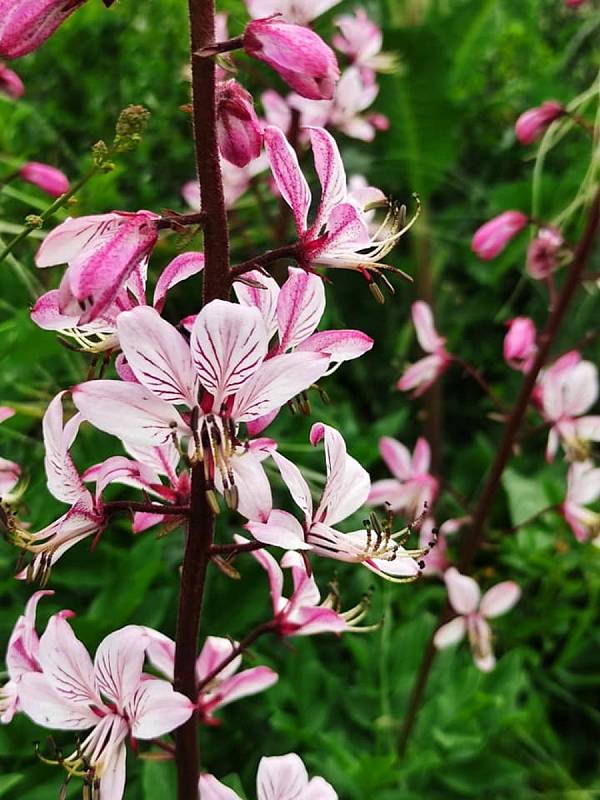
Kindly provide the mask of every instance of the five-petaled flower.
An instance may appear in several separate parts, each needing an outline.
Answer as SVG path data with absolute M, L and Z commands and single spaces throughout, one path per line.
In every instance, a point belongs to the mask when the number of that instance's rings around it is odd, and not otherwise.
M 430 306 L 421 300 L 413 304 L 411 310 L 412 319 L 419 344 L 428 355 L 408 367 L 403 374 L 397 384 L 397 388 L 402 391 L 413 391 L 413 396 L 419 396 L 429 389 L 446 370 L 452 361 L 452 357 L 445 347 L 446 339 L 438 334 L 434 324 L 433 316 Z

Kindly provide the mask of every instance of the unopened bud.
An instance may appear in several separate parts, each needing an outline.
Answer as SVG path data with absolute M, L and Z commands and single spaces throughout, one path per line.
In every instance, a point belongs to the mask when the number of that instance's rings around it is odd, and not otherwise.
M 228 161 L 238 167 L 242 168 L 259 156 L 262 144 L 262 128 L 254 109 L 252 96 L 234 80 L 230 80 L 217 85 L 217 133 L 219 148 L 222 156 Z

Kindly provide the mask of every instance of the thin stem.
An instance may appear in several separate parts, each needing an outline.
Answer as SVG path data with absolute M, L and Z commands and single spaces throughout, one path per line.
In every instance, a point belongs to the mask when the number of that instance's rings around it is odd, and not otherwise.
M 252 552 L 256 550 L 264 548 L 266 545 L 258 541 L 252 541 L 241 544 L 234 544 L 212 545 L 210 551 L 211 556 L 217 555 L 222 556 L 226 556 L 229 561 L 238 555 L 244 553 Z
M 199 225 L 203 224 L 206 219 L 206 213 L 202 211 L 186 214 L 179 214 L 175 212 L 163 212 L 163 216 L 155 222 L 157 229 L 167 229 L 178 230 L 186 226 Z
M 209 45 L 199 49 L 193 53 L 194 57 L 199 59 L 206 58 L 210 58 L 220 53 L 228 52 L 240 49 L 242 49 L 244 45 L 244 39 L 243 34 L 225 41 L 219 42 L 214 42 Z
M 297 260 L 299 256 L 299 251 L 298 244 L 287 245 L 268 251 L 260 256 L 241 263 L 231 268 L 231 278 L 234 279 L 239 277 L 252 270 L 264 268 L 282 258 L 288 257 Z
M 190 511 L 190 505 L 171 505 L 159 503 L 145 503 L 125 500 L 123 501 L 111 501 L 103 504 L 103 509 L 104 513 L 109 514 L 118 513 L 122 511 L 131 512 L 139 512 L 181 516 L 187 515 Z
M 507 410 L 489 384 L 475 367 L 460 357 L 453 354 L 451 359 L 462 368 L 481 388 L 494 404 L 496 408 L 501 414 L 505 415 L 507 414 Z
M 198 692 L 211 683 L 220 672 L 245 651 L 263 634 L 275 631 L 277 626 L 273 620 L 258 626 L 248 634 L 237 646 L 233 648 L 229 655 L 221 662 L 199 683 L 197 688 Z
M 472 519 L 472 524 L 463 540 L 458 566 L 459 572 L 468 573 L 471 569 L 474 558 L 484 540 L 485 525 L 491 510 L 505 468 L 513 452 L 513 446 L 529 404 L 540 371 L 548 359 L 549 353 L 577 289 L 591 254 L 600 224 L 600 191 L 596 196 L 591 206 L 586 227 L 576 249 L 573 262 L 545 328 L 539 338 L 537 355 L 531 369 L 524 376 L 520 391 L 512 411 L 505 425 L 502 438 Z M 450 607 L 446 601 L 426 647 L 415 681 L 398 741 L 399 752 L 403 755 L 415 724 L 426 689 L 432 666 L 437 652 L 433 642 L 435 631 L 451 617 Z

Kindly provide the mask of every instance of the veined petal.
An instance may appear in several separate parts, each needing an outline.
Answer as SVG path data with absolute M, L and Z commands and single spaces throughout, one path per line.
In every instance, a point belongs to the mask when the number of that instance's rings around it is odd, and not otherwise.
M 225 398 L 244 389 L 263 361 L 267 353 L 267 334 L 260 312 L 257 308 L 242 306 L 227 301 L 215 300 L 203 307 L 196 319 L 192 331 L 190 344 L 193 362 L 197 370 L 201 385 L 214 396 L 214 409 L 218 411 Z
M 447 588 L 449 600 L 452 606 L 456 612 L 462 615 L 472 614 L 478 607 L 481 595 L 479 587 L 475 580 L 469 576 L 463 575 L 454 567 L 450 567 L 446 572 L 444 576 Z
M 238 495 L 237 511 L 249 520 L 264 521 L 266 520 L 272 507 L 272 497 L 270 485 L 260 458 L 251 451 L 251 449 L 233 456 L 230 462 Z M 217 471 L 215 478 L 217 488 L 220 492 L 221 476 Z
M 144 627 L 133 625 L 129 625 L 112 633 L 105 637 L 98 647 L 94 662 L 94 672 L 96 683 L 103 694 L 116 704 L 121 711 L 137 687 L 141 679 L 142 671 L 148 638 Z
M 323 225 L 328 219 L 333 208 L 345 200 L 347 192 L 347 182 L 345 170 L 336 140 L 324 128 L 314 127 L 308 127 L 315 167 L 321 186 L 321 199 L 315 220 L 311 227 L 312 232 L 317 235 Z
M 301 235 L 307 228 L 307 216 L 311 201 L 311 196 L 308 184 L 299 166 L 297 155 L 288 142 L 283 132 L 275 126 L 267 125 L 264 130 L 264 142 L 272 173 L 281 194 L 288 205 L 292 210 L 298 234 Z
M 123 740 L 111 754 L 106 764 L 104 764 L 100 780 L 100 795 L 103 800 L 121 800 L 124 794 L 126 779 L 126 746 Z
M 269 582 L 271 598 L 273 610 L 275 615 L 279 613 L 282 598 L 283 584 L 283 573 L 276 559 L 269 553 L 265 550 L 254 550 L 251 554 L 267 572 Z M 244 537 L 237 535 L 235 537 L 236 542 L 242 544 L 249 541 Z
M 177 728 L 189 718 L 194 710 L 194 704 L 184 695 L 174 691 L 172 685 L 166 681 L 158 679 L 152 679 L 141 682 L 130 699 L 128 706 L 128 716 L 130 720 L 132 734 L 135 738 L 144 739 L 152 739 L 165 734 Z
M 56 498 L 67 503 L 75 503 L 81 494 L 85 492 L 85 487 L 69 453 L 69 448 L 77 432 L 81 419 L 79 413 L 74 417 L 67 430 L 63 425 L 63 417 L 62 398 L 65 392 L 60 392 L 51 401 L 44 415 L 42 426 L 45 452 L 44 462 L 48 488 Z
M 269 341 L 277 330 L 277 305 L 280 289 L 276 281 L 273 277 L 265 275 L 257 270 L 246 272 L 243 276 L 258 284 L 261 288 L 236 281 L 233 286 L 234 291 L 238 300 L 241 305 L 255 307 L 260 311 L 267 333 Z
M 37 724 L 47 728 L 63 730 L 81 730 L 92 727 L 99 721 L 99 717 L 84 704 L 68 702 L 55 692 L 51 684 L 41 672 L 29 672 L 23 675 L 19 683 L 19 702 L 24 713 Z
M 196 404 L 195 374 L 188 344 L 178 331 L 161 317 L 156 310 L 148 306 L 141 306 L 118 315 L 117 326 L 121 347 L 129 365 L 140 382 L 158 397 L 170 403 L 183 403 L 192 409 Z
M 437 649 L 444 649 L 457 643 L 463 639 L 466 632 L 466 621 L 464 616 L 458 616 L 449 622 L 441 626 L 436 632 L 434 638 L 434 644 Z
M 266 522 L 250 522 L 245 525 L 245 529 L 249 531 L 257 541 L 289 550 L 310 549 L 311 547 L 305 540 L 303 528 L 295 518 L 287 512 L 279 510 L 273 510 Z
M 212 691 L 206 698 L 211 711 L 229 704 L 242 698 L 256 694 L 267 689 L 278 681 L 278 674 L 266 666 L 260 666 L 243 671 L 225 680 L 214 692 L 215 697 L 211 697 Z
M 309 351 L 323 353 L 328 355 L 332 364 L 337 365 L 347 360 L 351 360 L 361 356 L 373 348 L 374 340 L 359 330 L 346 330 L 342 329 L 316 332 L 297 346 L 297 352 L 305 352 Z
M 41 590 L 33 594 L 28 601 L 25 608 L 24 614 L 19 617 L 10 636 L 6 652 L 6 666 L 11 680 L 17 680 L 26 672 L 39 670 L 37 659 L 38 655 L 39 641 L 35 628 L 35 621 L 37 605 L 42 597 L 54 595 L 53 590 Z
M 168 679 L 172 682 L 173 678 L 175 655 L 175 642 L 164 634 L 151 628 L 145 627 L 145 631 L 147 639 L 146 650 L 147 657 L 152 666 Z
M 196 661 L 196 675 L 198 682 L 201 682 L 216 669 L 232 654 L 236 646 L 236 642 L 222 637 L 208 636 Z M 238 655 L 218 673 L 218 680 L 222 681 L 236 673 L 241 665 L 242 660 L 242 656 Z
M 347 454 L 345 442 L 340 433 L 335 429 L 326 425 L 316 424 L 311 432 L 311 441 L 314 441 L 313 432 L 320 425 L 323 430 L 327 470 L 327 478 L 320 503 L 315 515 L 315 520 L 331 526 L 344 519 L 358 509 L 366 502 L 370 489 L 370 477 L 364 468 L 352 457 Z
M 93 215 L 74 218 L 69 218 L 48 233 L 41 245 L 35 257 L 36 267 L 41 268 L 68 263 L 82 251 L 91 247 L 93 243 L 102 243 L 108 241 L 114 232 L 114 225 L 120 220 L 120 215 L 113 213 L 99 215 Z
M 432 353 L 445 345 L 445 338 L 440 337 L 435 328 L 431 307 L 426 303 L 422 301 L 414 302 L 411 309 L 412 318 L 418 341 L 422 348 L 425 352 Z
M 200 272 L 204 269 L 204 253 L 195 251 L 180 254 L 173 259 L 165 268 L 157 281 L 153 297 L 153 306 L 160 314 L 163 309 L 168 291 L 175 285 Z
M 490 588 L 481 598 L 480 609 L 481 614 L 487 618 L 494 618 L 503 614 L 510 610 L 518 601 L 521 595 L 521 590 L 518 584 L 513 581 L 504 581 Z
M 288 278 L 281 289 L 277 304 L 277 317 L 279 333 L 279 351 L 282 352 L 295 347 L 310 336 L 315 330 L 325 310 L 325 292 L 322 279 L 318 276 L 297 268 L 288 268 Z
M 257 774 L 257 790 L 258 800 L 301 800 L 308 784 L 308 775 L 305 767 L 299 756 L 294 753 L 281 756 L 267 757 L 261 758 Z
M 352 250 L 359 250 L 367 247 L 372 241 L 364 217 L 358 209 L 350 203 L 341 203 L 332 209 L 327 222 L 327 235 L 324 246 L 318 250 L 315 259 L 318 264 L 319 256 L 335 257 L 336 251 L 339 247 L 352 245 Z M 355 257 L 360 258 L 360 254 Z
M 310 780 L 303 800 L 338 800 L 338 795 L 330 784 L 318 775 Z
M 310 488 L 296 465 L 278 452 L 274 451 L 271 455 L 279 470 L 283 480 L 291 494 L 294 501 L 303 512 L 307 523 L 312 519 L 313 511 L 313 506 Z
M 413 476 L 412 462 L 409 450 L 400 442 L 390 437 L 382 437 L 379 442 L 379 450 L 383 459 L 391 472 L 398 480 L 403 481 L 409 480 Z

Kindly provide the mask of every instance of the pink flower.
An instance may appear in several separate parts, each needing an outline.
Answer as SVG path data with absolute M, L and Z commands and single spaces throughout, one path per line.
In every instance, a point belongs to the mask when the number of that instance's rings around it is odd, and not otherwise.
M 304 541 L 316 555 L 345 562 L 361 564 L 379 576 L 394 582 L 403 582 L 419 575 L 419 566 L 413 557 L 420 557 L 423 552 L 405 550 L 393 540 L 404 533 L 395 534 L 383 527 L 363 529 L 349 533 L 342 533 L 333 527 L 359 509 L 367 500 L 370 489 L 369 475 L 357 461 L 347 454 L 344 440 L 337 430 L 318 422 L 311 429 L 310 440 L 314 447 L 324 439 L 327 475 L 318 506 L 314 509 L 310 488 L 296 465 L 276 451 L 271 454 L 294 501 L 305 515 L 302 525 L 288 511 L 272 510 L 266 522 L 250 522 L 245 526 L 255 539 L 266 544 L 276 543 L 283 531 L 293 540 Z M 295 549 L 302 549 L 298 544 Z
M 21 468 L 16 463 L 0 457 L 0 502 L 7 497 L 14 488 L 18 482 L 21 474 Z M 0 423 L 1 423 L 15 415 L 14 409 L 0 406 Z
M 257 774 L 257 800 L 337 800 L 338 796 L 332 786 L 321 777 L 316 777 L 309 780 L 305 766 L 299 756 L 294 753 L 281 756 L 263 757 L 260 761 Z M 205 773 L 199 778 L 199 800 L 241 800 L 240 796 L 220 782 L 212 775 Z
M 580 461 L 570 465 L 567 478 L 567 490 L 565 499 L 561 507 L 561 512 L 565 520 L 571 528 L 576 538 L 580 541 L 586 541 L 591 538 L 600 541 L 600 514 L 585 507 L 587 505 L 594 502 L 600 498 L 600 469 L 595 467 L 591 461 Z
M 71 0 L 67 2 L 63 0 L 0 0 L 0 57 L 9 58 L 16 58 L 24 55 L 38 48 L 47 40 L 67 17 L 83 4 L 84 0 Z
M 518 211 L 506 211 L 490 220 L 479 228 L 475 233 L 472 240 L 471 248 L 476 255 L 485 260 L 490 260 L 494 258 L 504 249 L 511 239 L 525 227 L 529 221 L 526 215 Z
M 338 4 L 341 0 L 245 0 L 249 14 L 255 19 L 279 15 L 287 22 L 299 25 L 306 25 L 332 7 Z
M 383 41 L 381 28 L 369 18 L 364 8 L 358 8 L 354 14 L 343 14 L 334 21 L 341 32 L 333 36 L 333 44 L 336 49 L 346 55 L 350 61 L 360 69 L 363 79 L 367 82 L 372 83 L 374 79 L 374 72 L 388 72 L 394 69 L 396 59 L 393 54 L 381 52 Z
M 531 319 L 526 317 L 517 317 L 507 322 L 508 330 L 504 338 L 503 353 L 506 363 L 512 368 L 525 373 L 531 368 L 537 352 L 536 339 L 537 335 L 535 325 Z
M 79 326 L 91 322 L 103 314 L 116 298 L 136 267 L 148 257 L 157 240 L 156 215 L 145 210 L 134 213 L 122 212 L 68 219 L 48 234 L 36 254 L 36 265 L 40 268 L 67 263 L 68 268 L 63 277 L 57 296 L 59 312 L 77 316 Z
M 429 354 L 406 369 L 397 384 L 397 388 L 401 391 L 409 391 L 414 390 L 413 397 L 419 396 L 429 389 L 448 367 L 453 357 L 445 349 L 446 338 L 440 337 L 435 328 L 432 311 L 429 305 L 422 301 L 416 301 L 411 308 L 411 314 L 418 341 L 424 351 Z
M 262 692 L 278 681 L 278 674 L 263 665 L 238 672 L 242 662 L 242 655 L 231 657 L 237 646 L 237 642 L 220 637 L 208 636 L 196 662 L 196 677 L 198 684 L 202 685 L 209 678 L 208 682 L 199 692 L 196 704 L 202 722 L 211 725 L 218 725 L 221 721 L 213 716 L 215 710 L 242 698 Z M 169 680 L 173 679 L 175 656 L 175 642 L 159 632 L 146 628 L 149 641 L 146 651 L 150 663 Z
M 275 16 L 251 21 L 247 26 L 244 33 L 244 48 L 247 54 L 266 63 L 277 71 L 286 82 L 302 96 L 311 99 L 330 99 L 334 96 L 335 85 L 339 77 L 339 70 L 335 54 L 318 35 L 308 28 L 282 21 Z
M 241 168 L 260 155 L 262 143 L 262 129 L 253 106 L 252 96 L 234 80 L 229 80 L 217 84 L 216 106 L 217 110 L 217 134 L 219 147 L 222 157 L 236 166 Z
M 348 196 L 346 175 L 337 144 L 331 135 L 322 128 L 308 128 L 316 171 L 321 185 L 321 196 L 314 220 L 309 227 L 307 219 L 311 201 L 310 188 L 299 166 L 297 156 L 280 129 L 274 126 L 266 126 L 264 133 L 265 147 L 273 175 L 283 198 L 292 210 L 299 239 L 299 262 L 308 271 L 313 265 L 354 270 L 366 274 L 369 270 L 394 269 L 380 262 L 390 251 L 413 222 L 402 227 L 404 218 L 393 209 L 389 210 L 387 218 L 375 234 L 371 234 L 364 213 Z
M 550 367 L 544 370 L 538 379 L 538 396 L 542 414 L 550 426 L 546 455 L 547 461 L 552 461 L 561 442 L 571 460 L 584 460 L 589 456 L 589 441 L 600 441 L 600 416 L 585 414 L 598 400 L 598 370 L 592 362 L 582 360 L 580 355 L 574 350 L 560 358 Z
M 292 118 L 292 109 L 300 114 L 298 139 L 303 146 L 309 142 L 308 127 L 323 127 L 327 124 L 333 101 L 311 100 L 305 98 L 296 93 L 290 93 L 285 98 L 273 89 L 269 89 L 261 94 L 261 101 L 263 106 L 266 124 L 278 127 L 288 136 L 290 135 Z
M 342 73 L 329 114 L 328 124 L 338 129 L 349 136 L 364 141 L 373 141 L 377 128 L 368 116 L 361 116 L 361 112 L 370 107 L 376 98 L 379 91 L 378 85 L 374 83 L 365 83 L 357 67 L 349 67 Z
M 4 64 L 0 63 L 0 90 L 10 97 L 17 99 L 23 96 L 25 89 L 23 82 L 18 75 Z
M 270 488 L 258 456 L 240 442 L 237 434 L 239 423 L 248 423 L 279 407 L 320 378 L 329 366 L 330 358 L 320 353 L 308 352 L 285 353 L 267 360 L 267 334 L 259 310 L 216 300 L 203 307 L 194 322 L 189 343 L 151 307 L 141 306 L 118 316 L 117 327 L 122 351 L 138 383 L 109 380 L 91 381 L 73 388 L 73 399 L 84 418 L 100 429 L 136 446 L 159 446 L 174 438 L 192 440 L 193 458 L 204 462 L 207 482 L 225 495 L 227 502 L 249 518 L 261 518 L 261 506 L 271 504 Z M 181 406 L 193 413 L 182 416 L 175 406 Z
M 449 567 L 444 576 L 451 606 L 460 615 L 439 628 L 435 635 L 434 642 L 436 648 L 443 649 L 459 642 L 467 632 L 476 667 L 485 672 L 490 672 L 494 667 L 496 662 L 492 646 L 492 633 L 487 620 L 502 615 L 511 609 L 519 600 L 521 593 L 519 586 L 515 582 L 507 581 L 495 585 L 482 596 L 479 587 L 473 578 L 461 574 L 455 567 Z
M 450 565 L 447 555 L 448 544 L 447 537 L 452 535 L 470 521 L 470 517 L 465 517 L 446 520 L 441 526 L 436 527 L 433 517 L 427 517 L 420 526 L 419 537 L 419 546 L 425 551 L 424 560 L 423 575 L 437 575 L 442 577 Z
M 529 109 L 520 115 L 515 125 L 515 133 L 521 144 L 527 145 L 536 141 L 549 126 L 554 121 L 562 116 L 566 113 L 564 106 L 560 103 L 556 101 L 545 101 L 541 106 Z
M 37 186 L 52 197 L 58 197 L 68 191 L 69 187 L 69 182 L 66 176 L 59 170 L 49 165 L 36 162 L 28 162 L 21 167 L 19 171 L 19 176 L 24 180 L 32 184 Z
M 379 450 L 394 478 L 378 481 L 373 484 L 368 499 L 369 503 L 375 505 L 388 504 L 393 512 L 403 513 L 413 520 L 432 508 L 439 490 L 439 484 L 436 478 L 429 473 L 431 454 L 429 445 L 423 437 L 418 437 L 412 457 L 405 445 L 390 437 L 383 437 L 379 443 Z
M 577 8 L 584 4 L 587 0 L 565 0 L 565 5 L 570 8 Z
M 189 718 L 194 709 L 193 704 L 183 695 L 174 691 L 170 683 L 143 674 L 143 665 L 148 638 L 143 627 L 130 625 L 107 636 L 99 646 L 93 663 L 84 646 L 75 636 L 69 624 L 58 614 L 50 619 L 45 632 L 40 639 L 38 657 L 42 672 L 28 672 L 21 679 L 20 700 L 24 711 L 36 724 L 53 729 L 79 731 L 92 729 L 75 750 L 61 762 L 69 772 L 83 772 L 103 800 L 122 800 L 126 776 L 126 738 L 152 740 L 177 728 Z
M 535 279 L 541 280 L 545 279 L 558 267 L 560 250 L 564 243 L 562 235 L 558 229 L 551 227 L 544 227 L 539 230 L 537 236 L 530 242 L 527 252 L 527 260 L 526 265 L 528 273 Z

